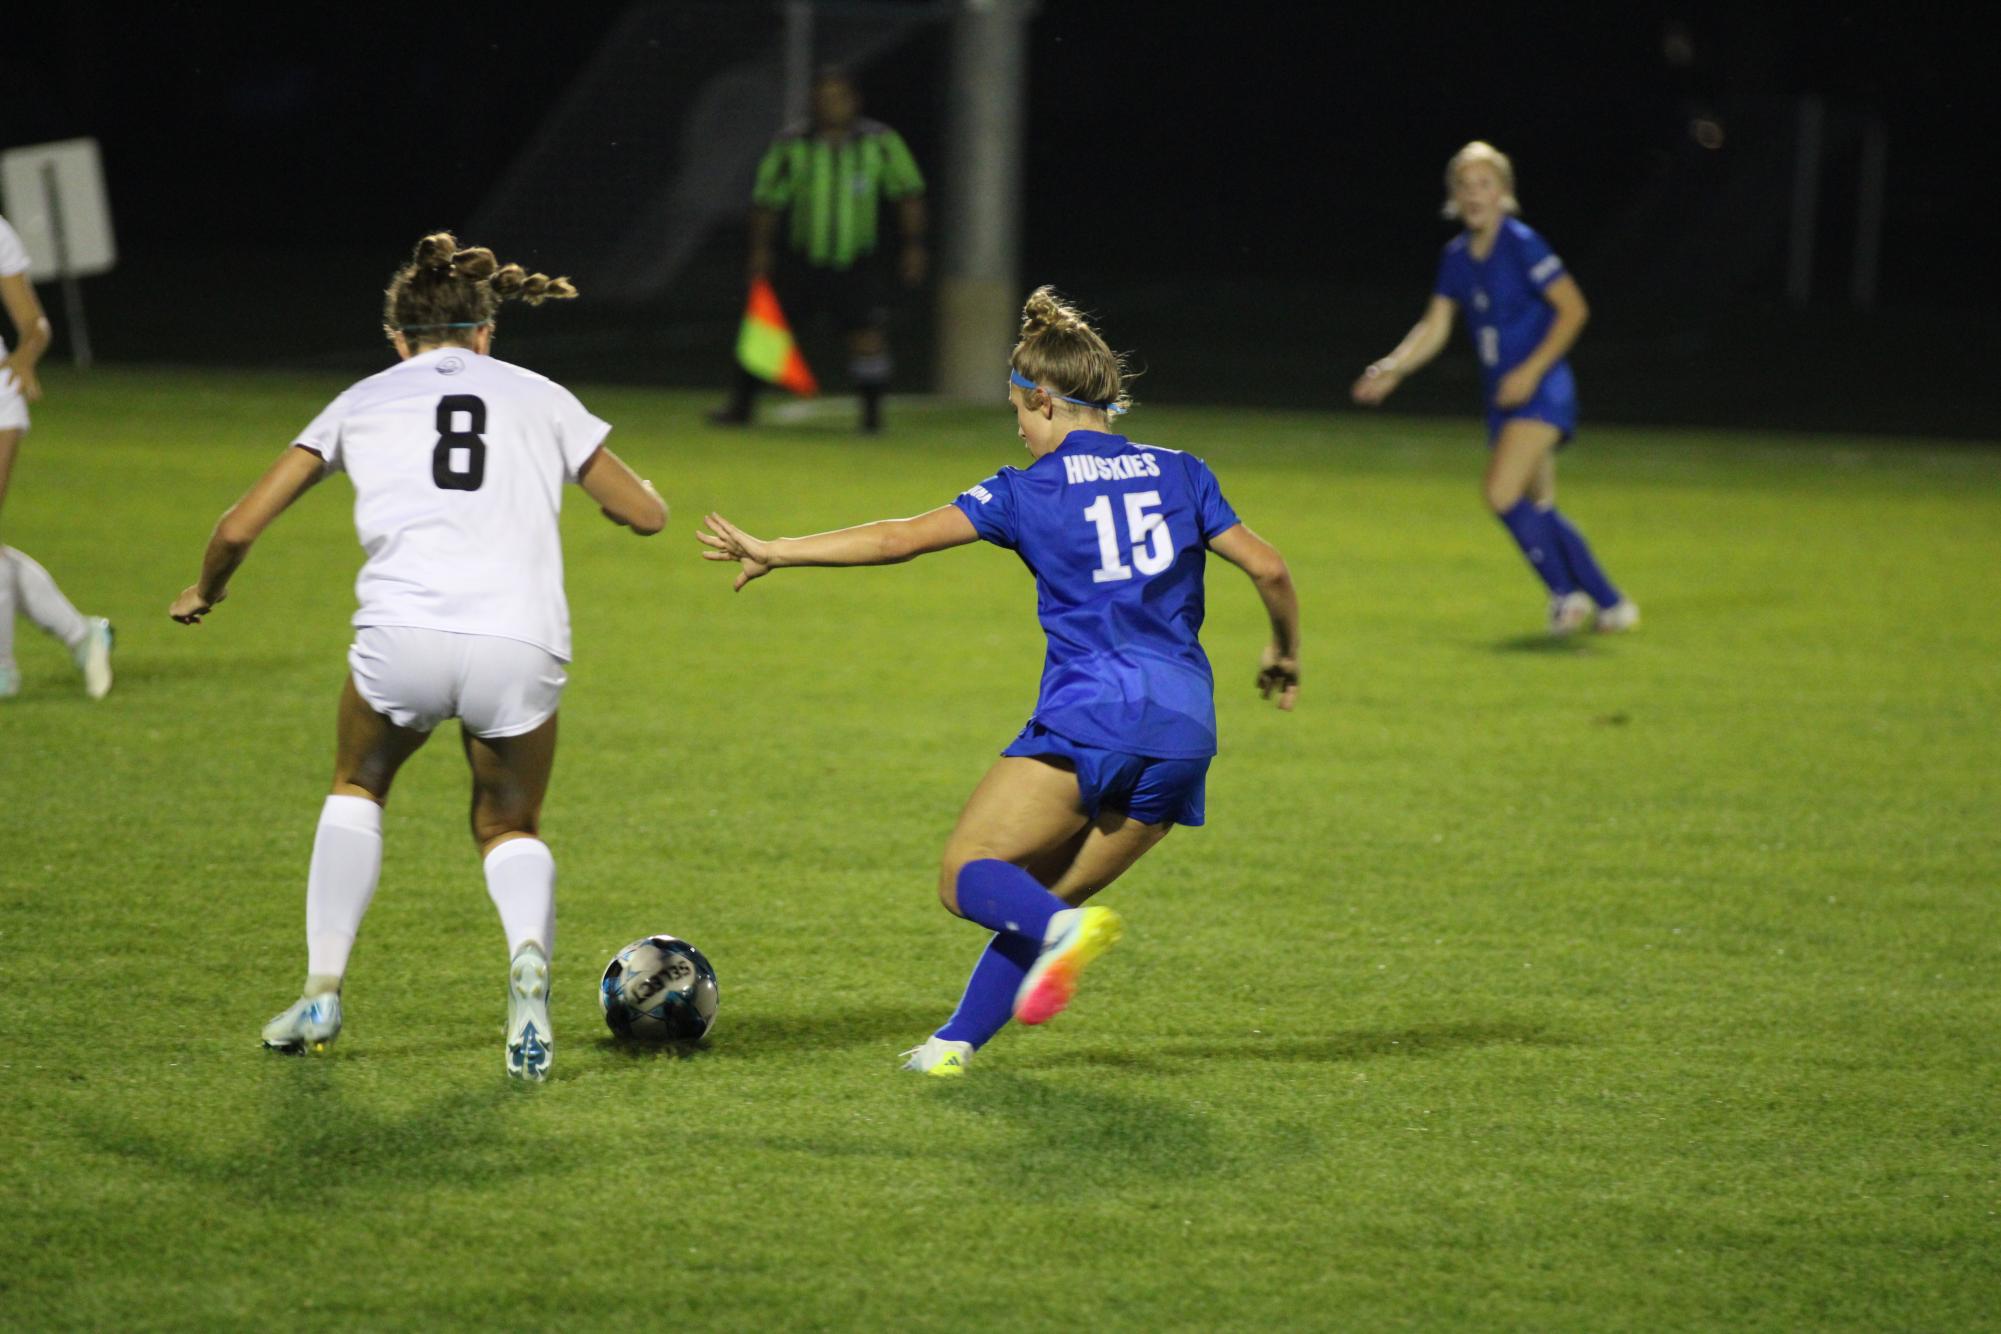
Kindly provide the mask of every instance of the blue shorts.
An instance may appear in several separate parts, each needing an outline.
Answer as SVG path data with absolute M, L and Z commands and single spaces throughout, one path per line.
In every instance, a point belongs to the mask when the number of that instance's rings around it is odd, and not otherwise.
M 1507 421 L 1520 418 L 1542 421 L 1558 428 L 1561 433 L 1559 444 L 1568 443 L 1575 433 L 1578 420 L 1578 406 L 1574 377 L 1567 363 L 1560 363 L 1544 376 L 1535 394 L 1526 404 L 1504 409 L 1489 403 L 1486 413 L 1486 422 L 1490 448 Z
M 1165 823 L 1200 827 L 1205 821 L 1206 775 L 1211 758 L 1150 758 L 1079 744 L 1032 721 L 1001 754 L 1014 757 L 1067 759 L 1074 768 L 1085 813 L 1095 819 L 1103 806 L 1123 810 L 1129 818 L 1150 825 Z

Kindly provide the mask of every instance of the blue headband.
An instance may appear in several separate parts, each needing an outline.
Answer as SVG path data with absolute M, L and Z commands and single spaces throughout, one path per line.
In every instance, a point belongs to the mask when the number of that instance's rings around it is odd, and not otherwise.
M 1115 401 L 1106 402 L 1089 400 L 1057 394 L 1038 385 L 1033 381 L 1024 376 L 1017 370 L 1010 368 L 1009 381 L 1012 385 L 1027 390 L 1048 393 L 1052 397 L 1065 402 L 1106 412 L 1110 415 L 1119 415 L 1126 411 L 1125 406 Z

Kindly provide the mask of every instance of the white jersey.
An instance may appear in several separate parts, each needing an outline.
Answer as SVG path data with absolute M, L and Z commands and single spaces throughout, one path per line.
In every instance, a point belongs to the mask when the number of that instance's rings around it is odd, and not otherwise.
M 30 258 L 18 235 L 4 217 L 0 217 L 0 277 L 4 277 L 27 273 L 31 267 Z M 4 356 L 8 349 L 4 335 L 0 335 L 0 356 Z
M 611 427 L 587 411 L 571 392 L 540 375 L 467 349 L 449 346 L 424 352 L 352 386 L 317 417 L 295 441 L 351 477 L 356 493 L 355 524 L 367 558 L 357 580 L 356 627 L 412 627 L 507 638 L 538 646 L 567 663 L 571 647 L 558 522 L 563 488 L 601 445 Z

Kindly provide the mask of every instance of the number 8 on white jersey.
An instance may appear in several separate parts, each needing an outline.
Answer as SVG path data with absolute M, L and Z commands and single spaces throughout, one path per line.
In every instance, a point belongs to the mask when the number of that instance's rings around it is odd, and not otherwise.
M 367 558 L 357 580 L 356 627 L 397 626 L 496 636 L 536 645 L 567 663 L 571 648 L 559 529 L 562 492 L 606 439 L 610 426 L 587 411 L 571 392 L 540 375 L 457 346 L 428 350 L 349 388 L 312 422 L 295 442 L 350 476 L 356 490 L 355 524 Z

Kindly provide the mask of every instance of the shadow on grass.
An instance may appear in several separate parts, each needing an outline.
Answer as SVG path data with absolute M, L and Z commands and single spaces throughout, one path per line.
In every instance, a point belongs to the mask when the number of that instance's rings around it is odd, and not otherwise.
M 328 1060 L 285 1060 L 263 1090 L 271 1096 L 260 1124 L 247 1115 L 222 1124 L 191 1125 L 168 1112 L 166 1129 L 153 1128 L 160 1119 L 114 1121 L 104 1116 L 80 1117 L 75 1128 L 92 1148 L 238 1194 L 258 1203 L 320 1201 L 330 1189 L 393 1190 L 434 1186 L 499 1186 L 528 1176 L 566 1171 L 573 1156 L 562 1140 L 532 1132 L 507 1112 L 536 1091 L 501 1077 L 475 1088 L 461 1088 L 407 1111 L 365 1106 L 345 1093 L 340 1071 Z
M 936 1001 L 928 1004 L 882 1005 L 789 1013 L 753 1012 L 725 1016 L 726 1038 L 717 1057 L 754 1060 L 793 1060 L 832 1049 L 888 1045 L 915 1046 L 934 1030 L 945 1012 Z
M 1593 637 L 1583 633 L 1560 638 L 1544 632 L 1507 637 L 1489 645 L 1491 651 L 1497 653 L 1535 653 L 1553 655 L 1586 656 L 1601 651 L 1601 647 Z
M 196 656 L 143 657 L 129 655 L 115 661 L 118 683 L 121 690 L 148 682 L 166 682 L 190 679 L 211 680 L 217 676 L 219 660 Z M 280 679 L 297 672 L 302 665 L 324 665 L 325 654 L 302 653 L 233 655 L 227 658 L 227 671 L 232 675 L 263 680 Z M 187 633 L 184 627 L 170 626 L 172 633 Z M 336 675 L 333 689 L 337 692 L 339 679 Z
M 1158 1041 L 1112 1050 L 1070 1050 L 1051 1053 L 1034 1062 L 1040 1067 L 1092 1066 L 1150 1069 L 1181 1063 L 1225 1061 L 1313 1063 L 1341 1063 L 1392 1057 L 1430 1057 L 1465 1048 L 1505 1045 L 1556 1046 L 1573 1045 L 1579 1040 L 1550 1032 L 1539 1026 L 1499 1021 L 1472 1021 L 1383 1030 L 1367 1030 L 1308 1036 L 1255 1035 Z
M 972 1078 L 934 1086 L 940 1103 L 977 1120 L 1003 1123 L 1018 1131 L 1018 1139 L 997 1153 L 988 1144 L 973 1161 L 1006 1185 L 1011 1194 L 1074 1196 L 1080 1188 L 1125 1187 L 1136 1177 L 1183 1179 L 1215 1173 L 1225 1166 L 1210 1119 L 1191 1109 L 1185 1100 L 1138 1095 L 999 1071 L 981 1070 Z
M 680 1062 L 706 1055 L 712 1047 L 706 1038 L 692 1042 L 647 1042 L 618 1038 L 606 1031 L 592 1043 L 597 1051 L 609 1059 L 621 1061 L 630 1065 Z

